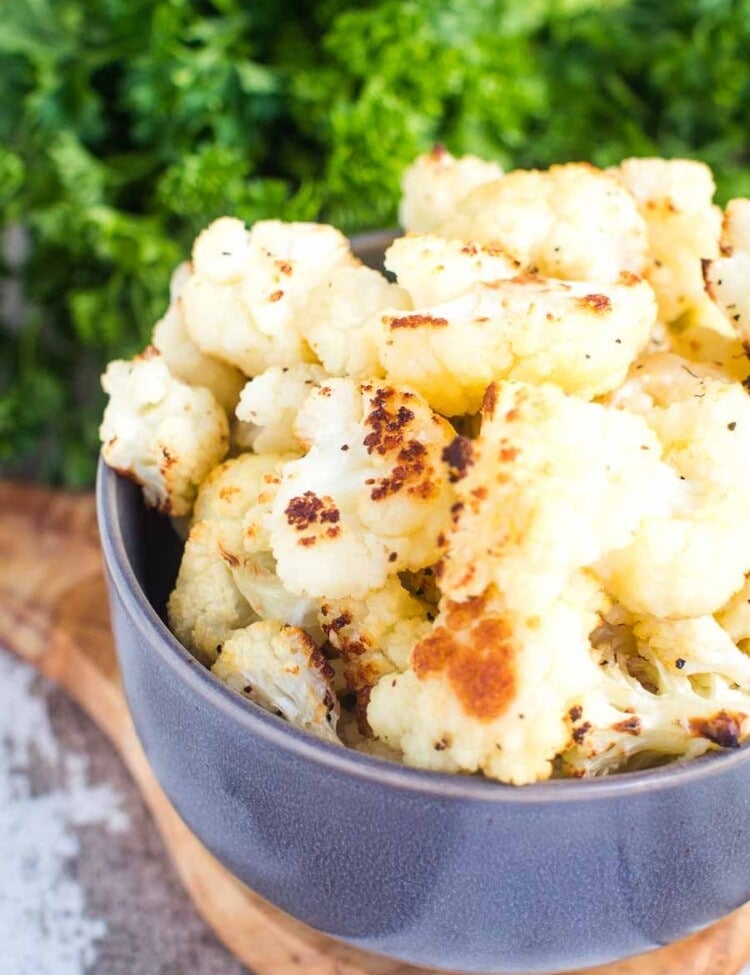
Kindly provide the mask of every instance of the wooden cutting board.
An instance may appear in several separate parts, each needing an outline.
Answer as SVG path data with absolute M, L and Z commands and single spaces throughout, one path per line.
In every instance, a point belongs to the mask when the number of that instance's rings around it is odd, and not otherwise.
M 92 495 L 69 494 L 0 481 L 0 642 L 46 675 L 59 682 L 110 738 L 132 775 L 152 813 L 186 889 L 200 913 L 226 946 L 257 975 L 418 975 L 422 970 L 351 949 L 323 936 L 272 907 L 230 875 L 188 830 L 161 790 L 140 747 L 123 695 L 109 624 L 107 600 Z M 735 975 L 750 958 L 750 904 L 712 928 L 682 942 L 641 957 L 588 971 L 590 975 Z

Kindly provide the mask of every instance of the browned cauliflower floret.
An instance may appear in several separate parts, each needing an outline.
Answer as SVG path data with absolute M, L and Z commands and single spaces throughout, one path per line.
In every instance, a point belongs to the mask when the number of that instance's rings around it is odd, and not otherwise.
M 323 601 L 319 615 L 320 625 L 328 640 L 343 662 L 343 676 L 347 690 L 355 693 L 366 703 L 370 689 L 383 675 L 407 669 L 411 649 L 430 628 L 431 611 L 426 603 L 410 594 L 396 578 L 389 578 L 382 589 L 372 591 L 360 598 L 347 597 L 340 599 Z
M 481 433 L 475 441 L 457 440 L 447 454 L 454 473 L 458 501 L 455 529 L 449 540 L 450 554 L 441 577 L 441 588 L 456 601 L 479 595 L 493 583 L 513 607 L 524 606 L 541 615 L 547 603 L 561 594 L 574 574 L 597 563 L 604 554 L 628 544 L 646 517 L 670 511 L 680 488 L 677 474 L 661 462 L 659 440 L 642 418 L 563 394 L 557 387 L 505 382 L 488 389 Z
M 297 627 L 285 626 L 274 620 L 264 620 L 234 631 L 224 644 L 220 655 L 211 668 L 218 678 L 265 709 L 285 718 L 293 725 L 325 740 L 338 743 L 336 728 L 339 715 L 339 705 L 332 688 L 333 671 L 321 651 L 307 633 Z
M 284 366 L 314 359 L 294 320 L 311 292 L 333 267 L 355 263 L 345 237 L 333 227 L 320 224 L 259 221 L 248 231 L 242 221 L 226 217 L 216 221 L 199 235 L 193 248 L 193 273 L 182 287 L 181 296 L 185 325 L 192 340 L 202 351 L 233 364 L 251 377 L 274 365 Z
M 350 595 L 359 597 L 384 585 L 388 576 L 405 569 L 415 570 L 434 563 L 441 555 L 440 535 L 448 522 L 452 493 L 440 456 L 453 436 L 451 425 L 433 412 L 419 395 L 407 389 L 376 382 L 360 383 L 347 379 L 334 379 L 311 393 L 297 417 L 294 433 L 308 449 L 304 457 L 286 462 L 281 472 L 281 481 L 268 514 L 255 519 L 254 531 L 264 525 L 282 582 L 291 592 L 334 599 Z
M 584 398 L 593 398 L 617 387 L 627 375 L 628 368 L 647 342 L 657 313 L 649 285 L 632 277 L 620 283 L 562 282 L 527 276 L 472 287 L 462 295 L 447 302 L 406 313 L 391 312 L 383 316 L 379 338 L 381 359 L 389 379 L 415 387 L 439 411 L 447 415 L 477 412 L 488 383 L 501 378 L 553 383 Z
M 150 347 L 131 361 L 118 360 L 110 362 L 102 378 L 102 385 L 109 398 L 99 433 L 102 444 L 102 455 L 107 464 L 142 485 L 146 503 L 164 512 L 179 517 L 190 513 L 199 483 L 222 458 L 228 449 L 228 421 L 225 413 L 209 389 L 183 383 L 172 375 L 163 356 L 154 347 Z
M 443 236 L 499 246 L 526 269 L 534 269 L 547 276 L 572 280 L 617 281 L 622 272 L 640 274 L 646 263 L 647 244 L 646 227 L 632 197 L 613 176 L 588 164 L 571 163 L 551 167 L 548 171 L 517 170 L 475 189 L 459 203 L 435 231 Z
M 710 369 L 669 355 L 659 355 L 642 362 L 625 385 L 613 398 L 614 403 L 641 415 L 659 439 L 666 461 L 681 479 L 682 493 L 672 512 L 647 518 L 627 545 L 607 555 L 597 567 L 610 592 L 631 611 L 671 618 L 687 618 L 715 613 L 742 585 L 745 574 L 750 570 L 750 512 L 743 487 L 750 479 L 750 400 L 741 385 L 713 373 Z
M 428 232 L 437 226 L 456 209 L 462 199 L 475 187 L 495 179 L 502 175 L 502 170 L 496 163 L 489 163 L 471 155 L 455 158 L 444 148 L 437 146 L 431 152 L 418 157 L 412 165 L 406 169 L 402 181 L 402 198 L 399 210 L 400 225 L 409 231 Z
M 245 515 L 249 509 L 267 500 L 275 489 L 278 480 L 276 470 L 285 458 L 275 455 L 244 454 L 215 468 L 202 485 L 195 504 L 193 525 L 187 540 L 176 584 L 168 603 L 169 625 L 184 645 L 202 659 L 211 663 L 229 633 L 261 617 L 278 619 L 285 623 L 316 626 L 317 605 L 287 592 L 276 575 L 271 553 L 261 551 L 250 553 L 245 551 Z
M 492 586 L 483 594 L 460 603 L 448 601 L 433 628 L 412 650 L 410 668 L 403 673 L 383 677 L 372 691 L 366 715 L 374 736 L 391 748 L 402 750 L 406 764 L 446 771 L 483 772 L 486 776 L 521 785 L 550 776 L 553 761 L 569 740 L 568 710 L 597 680 L 596 668 L 589 651 L 588 634 L 596 623 L 600 593 L 591 579 L 581 579 L 574 592 L 548 605 L 543 616 L 528 616 L 511 608 Z
M 714 747 L 737 747 L 750 731 L 750 659 L 738 650 L 727 633 L 711 617 L 674 621 L 635 617 L 615 607 L 592 635 L 599 680 L 570 711 L 571 742 L 562 759 L 562 771 L 569 775 L 600 775 L 621 769 L 647 766 L 668 758 L 693 758 Z
M 656 293 L 661 318 L 668 324 L 689 313 L 695 324 L 707 326 L 713 317 L 711 306 L 704 291 L 701 260 L 717 257 L 721 212 L 712 202 L 715 186 L 710 169 L 702 163 L 682 159 L 671 160 L 647 158 L 624 160 L 612 173 L 633 196 L 648 228 L 648 263 L 644 272 Z

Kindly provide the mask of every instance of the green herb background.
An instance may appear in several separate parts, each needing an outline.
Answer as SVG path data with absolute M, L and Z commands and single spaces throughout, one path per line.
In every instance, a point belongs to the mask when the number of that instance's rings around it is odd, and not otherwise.
M 70 486 L 86 485 L 92 478 L 101 401 L 97 376 L 106 359 L 139 349 L 165 306 L 169 274 L 203 224 L 226 212 L 245 218 L 325 219 L 351 231 L 394 223 L 401 171 L 417 154 L 439 140 L 456 153 L 473 152 L 515 167 L 584 157 L 605 165 L 631 154 L 691 155 L 715 167 L 721 200 L 750 193 L 750 0 L 603 0 L 387 0 L 378 3 L 278 0 L 0 0 L 0 227 L 23 229 L 24 247 L 5 246 L 0 312 L 0 464 L 4 473 L 23 473 Z M 20 287 L 25 298 L 22 322 L 8 293 Z

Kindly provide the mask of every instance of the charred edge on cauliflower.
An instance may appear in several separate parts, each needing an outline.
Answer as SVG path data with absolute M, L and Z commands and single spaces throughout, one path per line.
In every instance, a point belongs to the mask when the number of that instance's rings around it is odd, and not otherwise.
M 690 719 L 688 723 L 691 733 L 698 737 L 705 738 L 723 748 L 738 749 L 741 743 L 742 726 L 747 716 L 740 713 L 731 713 L 723 710 L 710 718 L 698 718 Z
M 468 469 L 473 463 L 473 449 L 471 441 L 466 437 L 459 435 L 442 451 L 442 460 L 449 466 L 449 479 L 453 484 L 466 476 Z
M 438 626 L 415 646 L 412 655 L 412 666 L 420 680 L 444 674 L 466 713 L 483 722 L 493 721 L 506 712 L 515 695 L 517 682 L 516 651 L 508 625 L 500 616 L 486 615 L 486 597 L 479 596 L 462 603 L 448 603 L 444 624 Z

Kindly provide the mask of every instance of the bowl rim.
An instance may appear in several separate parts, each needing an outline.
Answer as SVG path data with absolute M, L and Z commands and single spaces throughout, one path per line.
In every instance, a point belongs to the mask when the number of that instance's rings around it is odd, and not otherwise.
M 357 778 L 370 780 L 399 791 L 429 795 L 434 798 L 488 803 L 541 804 L 632 796 L 681 787 L 730 770 L 750 759 L 750 743 L 736 750 L 710 753 L 695 759 L 651 769 L 592 779 L 557 779 L 520 786 L 509 785 L 481 777 L 413 768 L 324 741 L 295 727 L 229 688 L 200 663 L 173 635 L 149 601 L 138 580 L 126 552 L 117 503 L 120 492 L 133 484 L 108 467 L 100 455 L 97 472 L 96 506 L 105 567 L 116 592 L 142 636 L 180 681 L 211 707 L 218 707 L 239 726 L 279 747 L 322 766 Z

